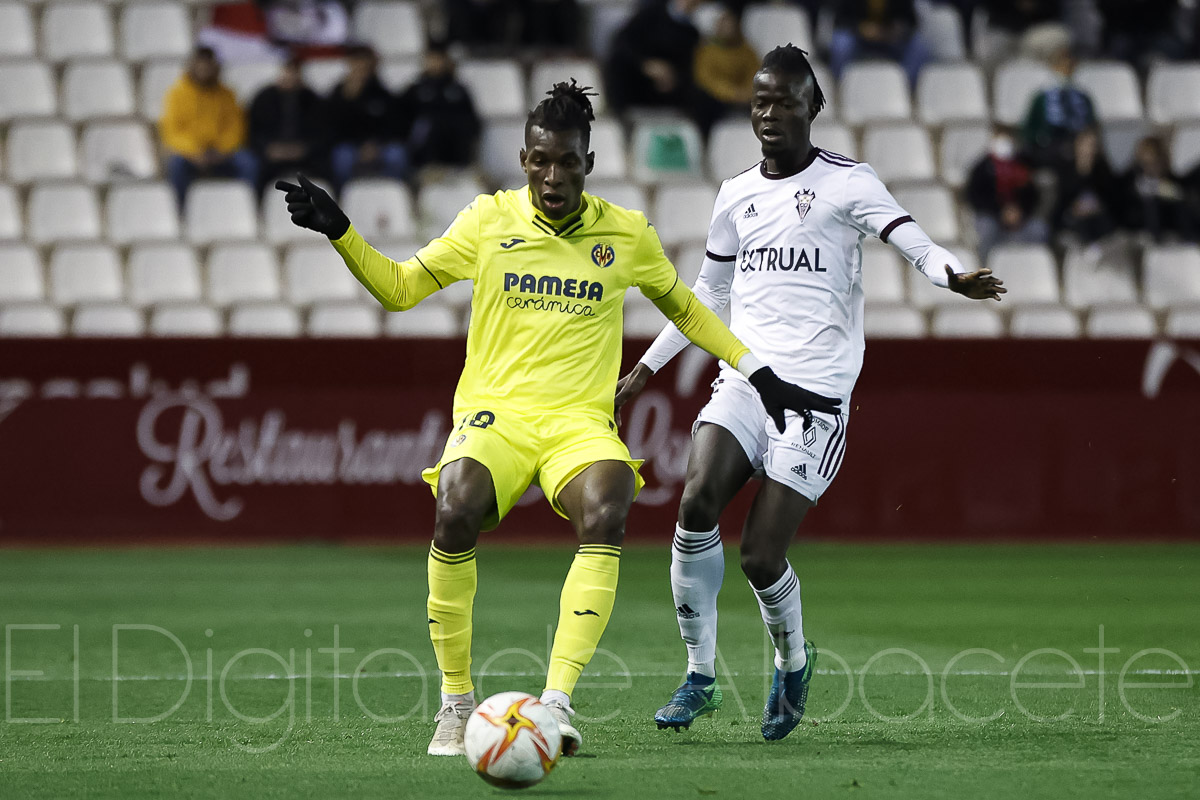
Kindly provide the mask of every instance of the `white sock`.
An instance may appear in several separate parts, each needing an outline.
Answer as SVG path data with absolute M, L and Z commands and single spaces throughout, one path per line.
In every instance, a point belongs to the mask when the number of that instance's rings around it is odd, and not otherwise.
M 802 671 L 807 660 L 804 648 L 800 587 L 798 579 L 789 562 L 784 575 L 770 587 L 760 590 L 751 585 L 757 598 L 764 623 L 775 645 L 775 667 L 786 672 Z
M 475 701 L 473 690 L 465 694 L 448 694 L 442 691 L 441 695 L 442 705 L 452 704 L 457 705 L 466 705 L 475 706 Z
M 717 624 L 717 597 L 723 581 L 724 563 L 719 526 L 707 532 L 689 532 L 677 526 L 673 543 L 670 572 L 672 591 L 682 638 L 686 644 L 688 653 L 688 672 L 696 672 L 709 677 L 715 677 L 715 667 Z
M 564 691 L 547 689 L 543 691 L 539 701 L 544 705 L 559 705 L 564 708 L 570 708 L 570 698 Z

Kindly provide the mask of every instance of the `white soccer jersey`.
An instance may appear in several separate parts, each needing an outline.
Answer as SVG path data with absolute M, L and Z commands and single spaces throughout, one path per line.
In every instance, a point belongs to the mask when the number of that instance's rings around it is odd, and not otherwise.
M 724 182 L 716 199 L 706 246 L 706 258 L 694 290 L 701 302 L 717 311 L 731 301 L 730 328 L 746 346 L 784 379 L 823 394 L 848 399 L 862 365 L 864 346 L 861 240 L 868 234 L 887 242 L 893 231 L 904 230 L 902 253 L 937 284 L 946 286 L 945 263 L 960 273 L 963 268 L 951 254 L 932 243 L 894 199 L 870 166 L 815 147 L 807 161 L 794 174 L 768 174 L 764 162 Z M 688 343 L 673 325 L 667 326 L 641 360 L 656 372 Z

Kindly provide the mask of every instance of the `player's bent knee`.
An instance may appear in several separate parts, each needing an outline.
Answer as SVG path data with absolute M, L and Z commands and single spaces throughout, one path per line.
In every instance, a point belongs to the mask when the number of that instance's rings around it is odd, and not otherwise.
M 683 530 L 698 532 L 709 531 L 717 526 L 721 510 L 719 506 L 719 501 L 712 490 L 703 486 L 693 487 L 688 483 L 684 489 L 681 502 L 678 521 Z
M 580 533 L 581 542 L 620 545 L 623 540 L 628 512 L 628 505 L 620 502 L 599 502 L 584 509 L 582 529 Z
M 452 496 L 437 498 L 434 532 L 434 543 L 439 549 L 449 553 L 464 552 L 474 547 L 483 523 L 487 510 L 476 503 L 458 501 Z
M 786 560 L 770 554 L 744 549 L 741 554 L 741 569 L 748 580 L 756 587 L 763 588 L 769 586 L 777 580 L 786 569 Z

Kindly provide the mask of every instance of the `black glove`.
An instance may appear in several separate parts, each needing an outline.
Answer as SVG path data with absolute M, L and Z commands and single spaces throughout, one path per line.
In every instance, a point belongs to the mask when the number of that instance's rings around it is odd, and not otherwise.
M 749 381 L 758 392 L 768 414 L 774 421 L 780 433 L 785 431 L 785 411 L 790 410 L 798 413 L 803 417 L 805 430 L 812 425 L 812 411 L 836 415 L 840 415 L 841 400 L 820 395 L 782 380 L 768 367 L 762 367 L 749 376 Z
M 329 194 L 306 178 L 303 174 L 298 174 L 299 186 L 281 180 L 276 182 L 275 188 L 287 193 L 285 197 L 292 222 L 298 226 L 324 234 L 331 239 L 339 239 L 345 234 L 350 225 L 349 219 Z

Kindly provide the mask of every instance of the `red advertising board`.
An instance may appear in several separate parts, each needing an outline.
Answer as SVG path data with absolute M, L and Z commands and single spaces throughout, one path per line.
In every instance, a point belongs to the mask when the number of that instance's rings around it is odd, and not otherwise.
M 0 340 L 0 543 L 257 541 L 272 540 L 425 540 L 430 536 L 434 503 L 418 473 L 436 460 L 450 429 L 450 402 L 465 350 L 462 341 L 206 340 L 190 341 Z M 1200 538 L 1200 343 L 1131 341 L 871 341 L 853 402 L 846 457 L 836 480 L 804 525 L 805 535 L 848 540 L 915 539 Z M 624 416 L 622 432 L 635 456 L 645 458 L 647 484 L 630 518 L 629 538 L 669 540 L 687 460 L 690 425 L 717 370 L 714 361 L 692 349 L 662 372 Z M 531 494 L 492 536 L 572 538 L 570 528 Z M 725 531 L 736 534 L 753 488 L 743 493 L 724 518 Z M 642 353 L 644 342 L 628 342 L 628 361 Z

